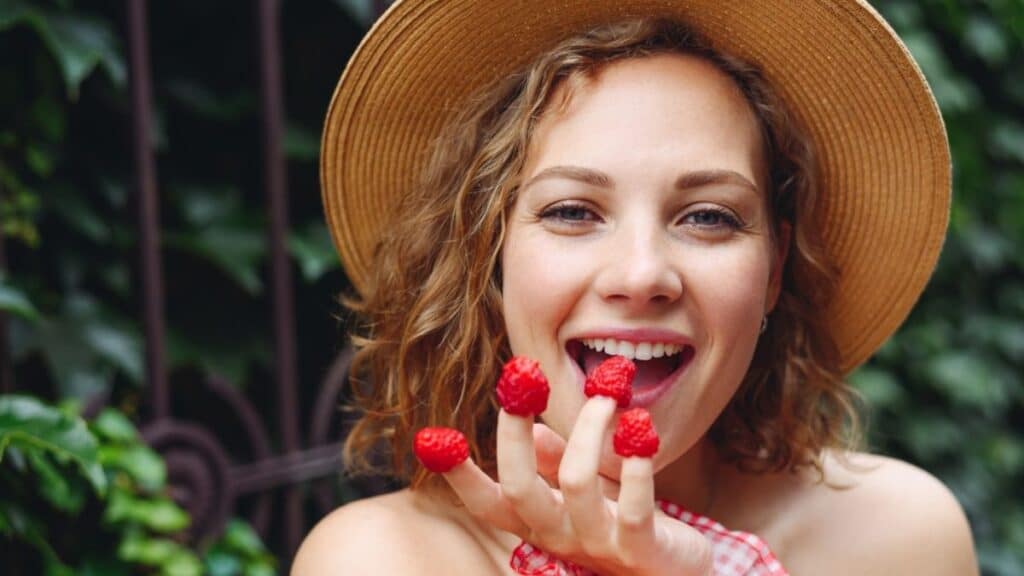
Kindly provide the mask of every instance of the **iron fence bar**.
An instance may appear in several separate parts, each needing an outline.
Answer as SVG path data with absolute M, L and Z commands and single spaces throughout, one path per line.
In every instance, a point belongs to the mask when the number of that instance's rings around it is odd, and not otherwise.
M 236 493 L 241 494 L 264 491 L 280 485 L 296 484 L 338 473 L 340 469 L 341 457 L 341 445 L 331 444 L 266 459 L 260 461 L 233 467 L 231 471 L 232 482 Z
M 270 265 L 275 347 L 275 378 L 278 391 L 279 423 L 285 458 L 299 451 L 298 408 L 296 377 L 291 272 L 286 247 L 288 224 L 288 208 L 286 192 L 286 165 L 282 151 L 283 129 L 283 96 L 280 58 L 279 21 L 279 2 L 275 0 L 259 0 L 258 9 L 260 78 L 263 130 L 263 155 L 264 177 L 270 225 Z M 285 489 L 284 510 L 284 529 L 286 550 L 290 556 L 298 547 L 303 529 L 302 493 L 296 486 Z
M 8 339 L 8 325 L 7 314 L 0 310 L 0 394 L 5 394 L 12 393 L 14 389 L 13 370 L 13 360 L 11 356 Z M 0 276 L 6 272 L 7 268 L 3 234 L 0 231 Z M 0 190 L 0 197 L 3 196 L 1 188 Z
M 143 310 L 145 341 L 146 380 L 151 390 L 154 420 L 159 420 L 168 417 L 170 410 L 169 393 L 167 386 L 164 352 L 164 291 L 161 267 L 159 216 L 156 187 L 156 170 L 151 137 L 151 89 L 147 27 L 147 12 L 145 0 L 127 0 L 130 88 L 134 174 L 134 185 L 137 195 L 140 270 L 143 290 Z

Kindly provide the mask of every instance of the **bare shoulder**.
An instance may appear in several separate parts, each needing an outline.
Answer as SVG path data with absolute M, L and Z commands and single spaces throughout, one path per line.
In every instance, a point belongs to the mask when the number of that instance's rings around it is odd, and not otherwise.
M 458 523 L 433 506 L 425 505 L 424 498 L 407 490 L 357 501 L 339 508 L 321 520 L 305 538 L 294 560 L 291 572 L 291 576 L 306 576 L 330 574 L 436 574 L 438 566 L 450 565 L 452 551 L 465 550 L 469 544 L 466 533 Z
M 969 525 L 962 508 L 948 488 L 926 471 L 904 462 L 886 457 L 857 453 L 842 458 L 831 455 L 825 459 L 825 483 L 816 483 L 806 489 L 795 528 L 803 545 L 796 546 L 789 567 L 793 573 L 816 572 L 820 570 L 797 570 L 799 564 L 820 568 L 826 560 L 828 565 L 844 567 L 843 571 L 830 573 L 874 574 L 921 573 L 939 575 L 969 575 L 979 573 Z

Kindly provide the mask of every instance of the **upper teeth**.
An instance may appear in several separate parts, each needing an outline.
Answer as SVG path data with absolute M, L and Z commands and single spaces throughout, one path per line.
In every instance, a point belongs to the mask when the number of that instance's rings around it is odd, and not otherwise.
M 625 357 L 631 360 L 645 360 L 678 354 L 683 347 L 683 345 L 660 342 L 631 342 L 607 338 L 609 339 L 582 339 L 583 344 L 591 349 L 611 355 L 617 355 Z

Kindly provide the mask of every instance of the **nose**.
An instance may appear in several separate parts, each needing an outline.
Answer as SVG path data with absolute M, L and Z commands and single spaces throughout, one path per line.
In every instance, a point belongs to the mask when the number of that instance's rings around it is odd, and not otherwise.
M 595 288 L 603 299 L 633 306 L 645 306 L 651 304 L 664 304 L 678 300 L 683 292 L 683 282 L 677 262 L 673 262 L 670 240 L 652 226 L 638 226 L 630 229 L 624 229 L 611 236 L 603 267 L 595 282 Z

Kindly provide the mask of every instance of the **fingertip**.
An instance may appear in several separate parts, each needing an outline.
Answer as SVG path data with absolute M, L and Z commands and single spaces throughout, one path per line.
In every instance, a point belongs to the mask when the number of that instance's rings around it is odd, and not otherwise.
M 613 437 L 613 446 L 617 455 L 624 457 L 640 456 L 649 458 L 654 456 L 659 449 L 660 441 L 650 413 L 645 408 L 634 408 L 620 413 Z
M 518 356 L 509 360 L 504 366 L 496 386 L 496 393 L 500 406 L 510 414 L 521 417 L 532 418 L 546 410 L 550 391 L 550 386 L 537 361 L 526 357 Z
M 435 473 L 446 473 L 469 458 L 469 446 L 466 437 L 456 429 L 444 427 L 426 427 L 417 432 L 413 441 L 413 450 L 414 454 L 421 464 L 428 470 Z
M 645 480 L 648 478 L 653 478 L 653 461 L 652 457 L 633 456 L 623 458 L 622 463 L 620 477 L 623 482 L 630 480 Z
M 616 399 L 609 396 L 596 395 L 589 398 L 584 406 L 592 406 L 594 410 L 599 410 L 603 413 L 607 413 L 609 416 L 615 412 L 618 408 L 618 403 Z

